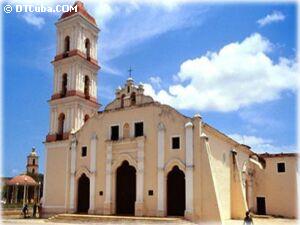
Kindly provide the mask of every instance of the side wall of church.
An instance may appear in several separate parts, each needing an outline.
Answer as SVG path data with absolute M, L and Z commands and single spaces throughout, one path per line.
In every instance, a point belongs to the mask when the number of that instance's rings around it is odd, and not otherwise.
M 211 153 L 211 163 L 212 169 L 216 177 L 215 179 L 216 183 L 215 182 L 216 192 L 220 209 L 221 219 L 228 219 L 232 217 L 232 212 L 237 210 L 236 214 L 240 215 L 244 215 L 245 211 L 244 208 L 237 207 L 233 208 L 232 201 L 245 201 L 245 199 L 234 199 L 236 193 L 232 191 L 231 175 L 233 168 L 232 150 L 235 149 L 237 152 L 237 159 L 238 171 L 241 172 L 243 163 L 245 161 L 249 158 L 249 153 L 237 146 L 233 143 L 228 141 L 223 137 L 221 137 L 210 130 L 206 128 L 204 132 L 208 135 L 208 141 L 210 145 Z M 242 185 L 241 181 L 238 185 Z

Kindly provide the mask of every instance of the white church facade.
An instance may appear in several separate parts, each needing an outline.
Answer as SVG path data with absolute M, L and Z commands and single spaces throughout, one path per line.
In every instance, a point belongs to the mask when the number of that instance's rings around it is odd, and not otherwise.
M 56 24 L 57 30 L 57 53 L 53 62 L 54 70 L 54 82 L 53 95 L 49 101 L 50 109 L 50 128 L 45 143 L 45 152 L 46 156 L 43 203 L 44 211 L 49 214 L 62 213 L 83 213 L 107 215 L 164 216 L 181 216 L 194 221 L 213 221 L 217 223 L 232 218 L 242 218 L 248 209 L 257 210 L 256 198 L 261 194 L 256 187 L 255 174 L 262 173 L 266 167 L 266 160 L 252 151 L 249 146 L 240 144 L 206 123 L 200 115 L 186 117 L 171 107 L 155 101 L 149 96 L 144 95 L 143 85 L 136 85 L 130 77 L 121 88 L 116 89 L 114 100 L 100 112 L 97 96 L 97 78 L 100 67 L 98 63 L 97 46 L 99 31 L 95 20 L 85 9 L 81 2 L 77 2 L 78 12 L 64 13 Z M 297 210 L 293 204 L 291 210 Z

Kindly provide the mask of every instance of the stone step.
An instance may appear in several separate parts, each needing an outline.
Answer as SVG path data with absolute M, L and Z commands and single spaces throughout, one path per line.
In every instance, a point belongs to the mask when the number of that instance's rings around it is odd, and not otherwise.
M 157 223 L 164 224 L 179 224 L 186 225 L 190 225 L 194 224 L 180 217 L 146 217 L 124 216 L 119 216 L 103 215 L 99 215 L 77 214 L 58 214 L 48 218 L 48 221 L 66 222 L 70 221 L 91 222 L 120 222 L 124 223 L 128 222 L 148 224 L 153 224 Z

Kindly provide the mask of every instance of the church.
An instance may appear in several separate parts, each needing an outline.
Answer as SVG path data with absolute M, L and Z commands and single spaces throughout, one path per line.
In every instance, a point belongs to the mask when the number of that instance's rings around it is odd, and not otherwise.
M 286 158 L 293 159 L 287 163 L 296 164 L 297 155 L 269 157 L 257 154 L 248 146 L 237 142 L 207 123 L 199 114 L 189 117 L 183 115 L 172 107 L 159 103 L 149 96 L 145 95 L 143 85 L 137 85 L 132 78 L 128 78 L 122 87 L 116 88 L 114 100 L 99 112 L 100 105 L 97 96 L 97 77 L 100 69 L 97 52 L 99 29 L 94 18 L 88 13 L 82 2 L 76 2 L 77 11 L 64 12 L 56 24 L 57 32 L 56 55 L 52 63 L 54 68 L 53 93 L 49 101 L 50 111 L 50 129 L 45 141 L 45 169 L 43 206 L 45 213 L 51 214 L 64 213 L 80 213 L 104 215 L 122 215 L 162 217 L 169 216 L 181 216 L 192 221 L 221 224 L 224 220 L 232 218 L 243 218 L 247 209 L 264 214 L 274 213 L 268 210 L 268 196 L 262 192 L 271 193 L 265 187 L 257 186 L 256 175 L 261 173 L 260 179 L 264 180 L 266 165 L 267 159 L 280 159 L 281 164 Z M 292 199 L 285 196 L 277 201 L 288 203 L 284 206 L 291 214 L 291 218 L 296 215 L 296 178 L 293 170 L 286 179 L 292 180 L 292 189 L 286 195 L 292 195 Z M 270 172 L 271 176 L 276 173 Z

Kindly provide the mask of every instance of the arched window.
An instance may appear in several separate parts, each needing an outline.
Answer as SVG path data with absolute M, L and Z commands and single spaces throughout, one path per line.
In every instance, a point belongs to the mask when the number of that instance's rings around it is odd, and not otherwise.
M 123 138 L 129 138 L 130 134 L 130 127 L 128 123 L 125 123 L 123 127 Z
M 136 103 L 136 94 L 134 91 L 131 95 L 131 105 L 135 105 Z
M 85 40 L 85 44 L 86 56 L 89 61 L 90 58 L 90 44 L 91 46 L 90 41 L 88 38 Z
M 35 173 L 35 169 L 32 169 L 32 173 L 34 174 Z
M 125 107 L 124 106 L 124 101 L 125 95 L 124 93 L 121 97 L 121 108 Z
M 84 79 L 84 94 L 87 99 L 89 96 L 90 81 L 89 77 L 87 76 L 85 76 Z
M 35 159 L 33 159 L 32 162 L 33 165 L 35 165 Z
M 85 122 L 90 118 L 88 114 L 87 113 L 84 117 L 84 122 Z
M 70 37 L 68 36 L 66 36 L 64 42 L 64 53 L 66 53 L 70 51 Z
M 60 141 L 63 137 L 64 129 L 65 116 L 62 112 L 59 116 L 58 121 L 58 138 Z
M 67 81 L 68 83 L 67 78 L 67 74 L 63 74 L 62 79 L 62 87 L 61 96 L 64 97 L 66 96 L 67 90 Z

